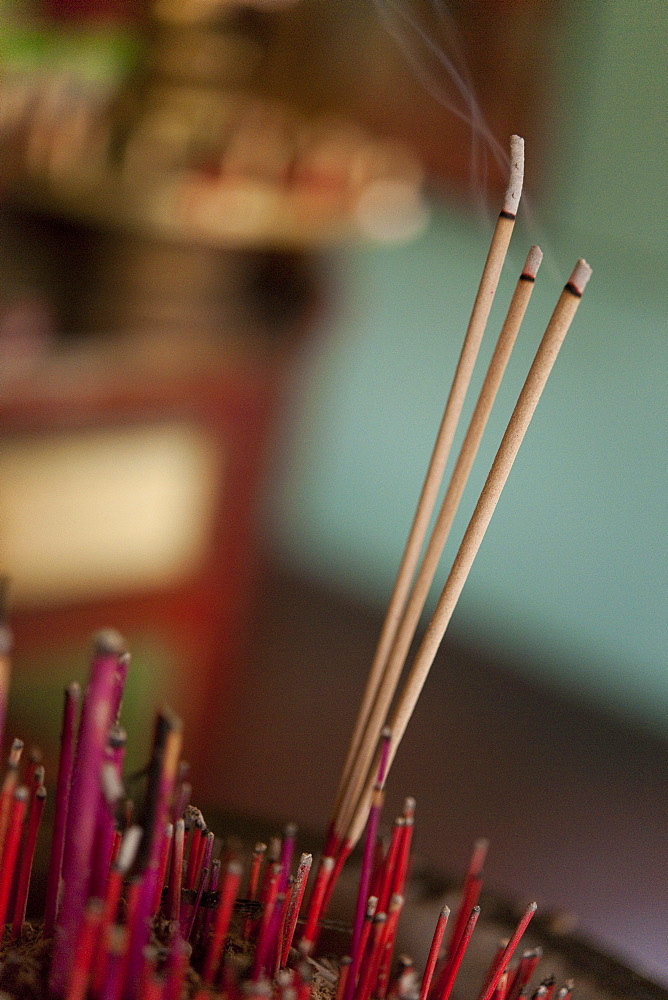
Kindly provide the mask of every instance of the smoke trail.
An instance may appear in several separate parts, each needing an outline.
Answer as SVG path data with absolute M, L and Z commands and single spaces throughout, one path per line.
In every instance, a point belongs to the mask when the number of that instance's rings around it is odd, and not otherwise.
M 434 99 L 469 126 L 471 131 L 471 175 L 476 201 L 484 208 L 487 177 L 487 163 L 489 154 L 505 169 L 508 165 L 508 155 L 491 131 L 478 102 L 456 23 L 443 0 L 428 0 L 418 3 L 411 3 L 406 0 L 373 0 L 377 14 L 386 31 L 397 43 L 417 78 Z

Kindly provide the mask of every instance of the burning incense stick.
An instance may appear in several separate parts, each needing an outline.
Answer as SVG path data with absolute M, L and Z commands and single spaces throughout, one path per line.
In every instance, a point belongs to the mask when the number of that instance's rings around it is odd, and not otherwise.
M 561 346 L 577 310 L 582 294 L 591 274 L 591 269 L 584 260 L 579 260 L 556 305 L 525 382 L 437 605 L 390 720 L 392 735 L 389 764 L 391 764 L 444 635 L 465 582 L 479 548 Z M 346 838 L 354 844 L 358 840 L 364 825 L 371 796 L 371 785 L 368 781 Z
M 534 245 L 530 250 L 515 290 L 483 383 L 482 387 L 416 578 L 386 661 L 383 677 L 377 688 L 376 697 L 367 722 L 368 730 L 373 734 L 384 723 L 392 701 L 432 583 L 473 464 L 504 373 L 530 300 L 542 257 L 540 249 Z M 349 803 L 358 801 L 364 777 L 360 768 L 358 782 L 350 788 Z M 343 813 L 341 823 L 350 822 L 353 814 Z
M 363 782 L 384 720 L 369 732 L 368 720 L 386 669 L 387 660 L 393 645 L 435 504 L 454 436 L 507 252 L 521 195 L 524 172 L 524 142 L 519 136 L 512 136 L 510 146 L 510 177 L 501 212 L 497 222 L 473 307 L 456 371 L 396 580 L 363 697 L 337 792 L 332 823 L 332 836 L 340 838 L 344 835 L 355 801 L 356 776 L 361 772 Z

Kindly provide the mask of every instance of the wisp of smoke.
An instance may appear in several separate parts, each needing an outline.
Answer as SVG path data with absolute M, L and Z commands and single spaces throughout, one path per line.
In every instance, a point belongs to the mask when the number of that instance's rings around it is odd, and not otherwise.
M 412 4 L 409 0 L 372 0 L 380 21 L 390 36 L 396 41 L 416 77 L 435 100 L 470 126 L 471 134 L 471 172 L 472 184 L 479 207 L 484 208 L 487 177 L 487 163 L 489 154 L 504 168 L 508 166 L 508 154 L 495 137 L 486 121 L 477 99 L 463 50 L 463 45 L 454 19 L 443 0 L 418 0 Z

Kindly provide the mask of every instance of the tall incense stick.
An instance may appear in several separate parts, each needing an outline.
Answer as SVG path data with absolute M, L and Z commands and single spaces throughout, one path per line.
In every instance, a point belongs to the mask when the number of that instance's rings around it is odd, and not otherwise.
M 391 764 L 444 635 L 476 555 L 561 346 L 577 310 L 584 289 L 592 271 L 584 260 L 579 260 L 558 301 L 538 349 L 469 524 L 438 602 L 389 723 L 392 734 L 390 753 Z M 364 827 L 373 785 L 367 778 L 367 784 L 346 839 L 356 844 Z
M 394 587 L 362 700 L 336 797 L 332 826 L 335 835 L 341 836 L 344 831 L 343 813 L 350 809 L 347 793 L 353 773 L 359 768 L 366 773 L 378 738 L 378 731 L 368 741 L 363 752 L 361 747 L 367 723 L 405 605 L 435 504 L 464 400 L 469 384 L 507 252 L 522 191 L 524 168 L 524 143 L 520 136 L 512 136 L 510 144 L 510 177 L 501 212 L 496 225 L 476 296 L 457 367 Z M 361 759 L 367 760 L 363 767 L 360 763 Z
M 542 259 L 541 249 L 535 246 L 530 250 L 513 295 L 503 324 L 475 407 L 412 590 L 396 633 L 367 723 L 365 738 L 370 744 L 384 723 L 391 704 L 432 583 L 493 405 L 533 291 L 534 284 Z M 367 775 L 362 772 L 364 758 L 360 749 L 360 764 L 356 782 L 351 781 L 348 797 L 348 811 L 341 815 L 340 822 L 344 829 L 349 824 Z

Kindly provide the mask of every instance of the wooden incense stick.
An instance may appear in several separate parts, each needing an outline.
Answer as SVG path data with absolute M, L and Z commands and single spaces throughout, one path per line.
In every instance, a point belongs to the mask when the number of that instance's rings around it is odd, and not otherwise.
M 452 443 L 511 238 L 523 183 L 524 165 L 524 143 L 520 136 L 512 136 L 510 144 L 510 177 L 501 212 L 496 225 L 476 296 L 457 367 L 408 538 L 363 697 L 337 792 L 332 823 L 333 836 L 342 835 L 345 825 L 343 815 L 350 810 L 349 792 L 352 775 L 361 769 L 366 775 L 381 727 L 365 741 L 367 724 L 406 603 L 411 585 L 438 494 Z M 360 763 L 361 759 L 367 760 L 363 767 Z
M 469 524 L 438 602 L 389 723 L 392 734 L 390 757 L 391 764 L 448 625 L 472 565 L 556 358 L 576 312 L 584 289 L 592 271 L 584 260 L 579 260 L 558 301 L 538 349 Z M 367 783 L 346 837 L 353 844 L 357 842 L 364 827 L 374 784 L 367 777 Z
M 480 393 L 466 433 L 412 590 L 396 633 L 367 723 L 368 741 L 379 731 L 384 723 L 391 704 L 432 583 L 472 467 L 502 379 L 533 291 L 534 284 L 543 256 L 539 247 L 533 246 L 530 250 L 514 292 L 482 385 Z M 366 775 L 362 773 L 362 757 L 356 783 L 351 782 L 348 799 L 349 811 L 339 817 L 344 828 L 351 820 L 353 807 L 357 803 Z

